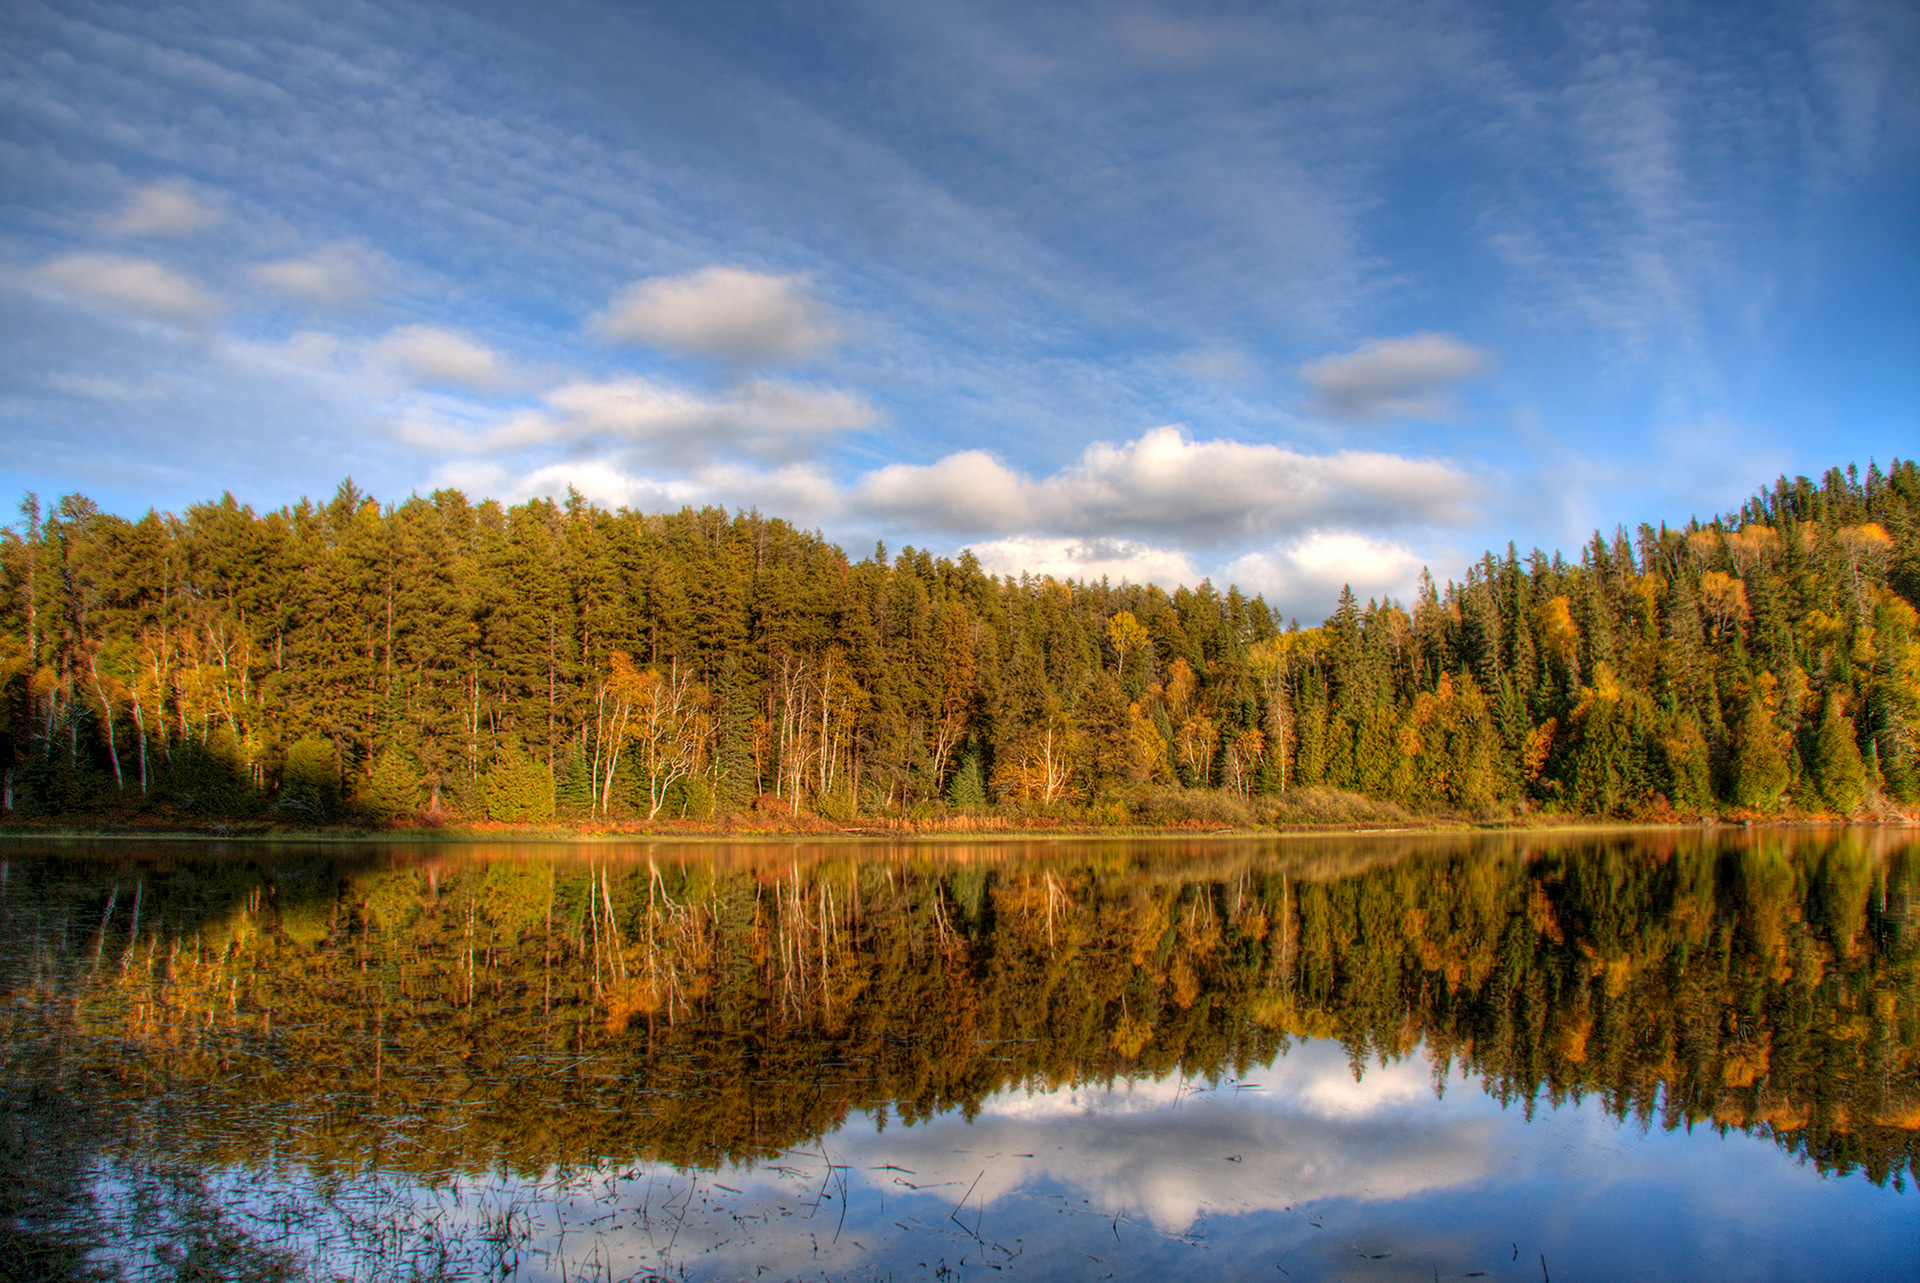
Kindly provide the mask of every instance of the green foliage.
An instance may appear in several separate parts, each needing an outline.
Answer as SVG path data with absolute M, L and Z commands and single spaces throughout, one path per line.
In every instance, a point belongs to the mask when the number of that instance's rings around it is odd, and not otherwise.
M 555 813 L 566 818 L 583 818 L 592 815 L 594 784 L 592 768 L 579 746 L 575 743 L 560 760 L 558 779 L 555 785 Z
M 1829 808 L 1842 815 L 1851 814 L 1860 809 L 1865 800 L 1866 772 L 1852 722 L 1843 713 L 1837 696 L 1830 695 L 1826 702 L 1826 711 L 1819 728 L 1811 762 L 1811 779 L 1821 799 Z
M 978 750 L 970 749 L 963 757 L 948 786 L 948 800 L 954 805 L 960 807 L 975 807 L 987 805 L 988 800 L 985 775 Z
M 1781 743 L 1781 736 L 1763 704 L 1756 699 L 1749 706 L 1738 732 L 1734 773 L 1733 800 L 1735 805 L 1763 812 L 1773 810 L 1791 781 L 1790 767 Z
M 1683 814 L 1697 814 L 1711 809 L 1713 802 L 1711 761 L 1708 746 L 1697 723 L 1692 719 L 1676 717 L 1668 723 L 1661 741 L 1665 794 L 1675 809 Z
M 666 802 L 662 810 L 663 817 L 703 821 L 710 821 L 716 817 L 717 799 L 712 779 L 704 775 L 694 775 L 675 781 L 668 789 Z M 850 799 L 847 805 L 847 818 L 852 818 L 853 808 Z
M 502 748 L 485 777 L 486 817 L 496 821 L 514 823 L 535 823 L 550 820 L 554 813 L 554 789 L 545 766 L 534 761 L 524 753 L 512 748 Z
M 378 817 L 389 821 L 408 818 L 417 813 L 421 803 L 421 790 L 419 774 L 401 751 L 390 746 L 376 758 L 361 800 L 368 810 Z
M 297 741 L 288 747 L 282 766 L 279 791 L 280 802 L 315 814 L 323 818 L 337 810 L 341 793 L 336 743 L 329 739 L 310 736 Z

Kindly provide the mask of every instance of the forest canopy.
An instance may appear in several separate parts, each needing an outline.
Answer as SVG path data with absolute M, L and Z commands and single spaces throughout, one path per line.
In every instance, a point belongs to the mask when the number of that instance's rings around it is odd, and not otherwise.
M 1305 629 L 1240 591 L 987 575 L 969 552 L 951 560 L 909 547 L 855 561 L 819 535 L 752 511 L 607 512 L 577 496 L 505 506 L 447 490 L 384 505 L 345 481 L 331 500 L 258 513 L 231 497 L 129 522 L 74 494 L 45 509 L 30 495 L 0 545 L 0 759 L 8 814 L 236 817 L 274 812 L 298 822 L 461 816 L 519 822 L 714 819 L 750 809 L 845 822 L 864 815 L 951 815 L 986 808 L 1126 824 L 1192 816 L 1201 798 L 1244 820 L 1277 796 L 1334 788 L 1420 813 L 1673 817 L 1861 812 L 1920 802 L 1920 467 L 1898 461 L 1776 482 L 1731 514 L 1592 538 L 1575 559 L 1507 546 L 1441 585 L 1425 574 L 1412 602 L 1342 600 L 1325 622 Z

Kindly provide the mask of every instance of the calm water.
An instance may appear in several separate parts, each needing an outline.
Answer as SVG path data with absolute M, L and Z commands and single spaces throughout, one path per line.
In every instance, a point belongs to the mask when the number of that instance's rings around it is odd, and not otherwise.
M 0 1277 L 703 1279 L 805 1278 L 1920 1279 L 1920 960 L 1920 844 L 1857 833 L 1457 839 L 859 844 L 267 847 L 186 842 L 0 843 Z

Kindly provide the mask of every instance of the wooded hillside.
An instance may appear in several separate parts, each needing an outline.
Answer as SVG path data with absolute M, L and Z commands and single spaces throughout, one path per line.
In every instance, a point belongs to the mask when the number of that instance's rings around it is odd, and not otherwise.
M 836 819 L 992 806 L 1111 822 L 1170 819 L 1212 798 L 1243 818 L 1290 789 L 1337 787 L 1412 809 L 1486 816 L 1538 809 L 1601 816 L 1854 811 L 1920 801 L 1920 467 L 1900 463 L 1778 482 L 1731 515 L 1593 540 L 1577 557 L 1489 553 L 1459 581 L 1424 582 L 1412 603 L 1343 601 L 1321 626 L 1301 629 L 1240 592 L 987 576 L 969 553 L 953 561 L 910 548 L 856 562 L 822 538 L 756 513 L 604 511 L 578 498 L 505 507 L 445 490 L 385 507 L 345 482 L 331 501 L 258 514 L 231 498 L 129 523 L 71 495 L 45 513 L 31 496 L 0 546 L 0 750 L 8 813 L 236 816 L 277 808 L 290 819 L 399 818 L 422 812 L 508 820 L 714 817 L 748 807 Z

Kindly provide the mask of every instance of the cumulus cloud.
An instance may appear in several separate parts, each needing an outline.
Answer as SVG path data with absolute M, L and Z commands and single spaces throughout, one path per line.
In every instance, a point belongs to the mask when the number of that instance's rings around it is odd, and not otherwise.
M 1358 1082 L 1337 1043 L 1308 1039 L 1269 1068 L 1249 1075 L 1260 1092 L 1192 1095 L 1170 1081 L 1032 1092 L 1013 1089 L 988 1098 L 970 1121 L 948 1116 L 877 1136 L 842 1135 L 852 1170 L 890 1164 L 913 1171 L 918 1186 L 973 1190 L 981 1205 L 1012 1215 L 1007 1199 L 1029 1189 L 1066 1188 L 1085 1198 L 1102 1215 L 1124 1212 L 1169 1233 L 1189 1227 L 1203 1214 L 1270 1212 L 1337 1199 L 1384 1202 L 1470 1185 L 1485 1178 L 1498 1162 L 1496 1129 L 1470 1096 L 1446 1109 L 1434 1105 L 1431 1062 L 1423 1053 L 1370 1069 Z M 980 1153 L 1003 1156 L 979 1178 Z
M 1313 456 L 1266 444 L 1219 440 L 1196 442 L 1178 427 L 1160 427 L 1128 443 L 1091 443 L 1072 465 L 1041 481 L 1026 478 L 978 451 L 958 452 L 929 465 L 894 465 L 869 474 L 856 489 L 859 506 L 875 519 L 928 526 L 955 534 L 994 535 L 1040 532 L 1089 538 L 1135 535 L 1208 547 L 1343 525 L 1389 526 L 1466 524 L 1478 488 L 1469 476 L 1442 462 L 1355 450 Z
M 202 200 L 181 183 L 156 183 L 137 190 L 122 209 L 106 221 L 109 230 L 122 235 L 169 237 L 188 237 L 208 228 L 220 221 L 220 210 Z
M 605 381 L 576 381 L 553 389 L 543 397 L 544 404 L 475 434 L 437 421 L 416 421 L 401 426 L 402 438 L 420 447 L 474 453 L 496 453 L 549 444 L 598 444 L 631 447 L 655 463 L 697 466 L 744 452 L 763 459 L 789 459 L 812 451 L 826 436 L 872 423 L 876 417 L 869 403 L 855 393 L 754 379 L 716 396 L 703 395 L 635 376 Z
M 868 473 L 858 485 L 856 497 L 863 510 L 874 517 L 905 523 L 918 523 L 953 532 L 1009 532 L 1032 522 L 1036 517 L 1035 485 L 981 450 L 968 450 L 949 455 L 930 465 L 893 464 Z
M 813 465 L 797 463 L 770 469 L 755 469 L 732 464 L 712 464 L 678 476 L 656 476 L 634 452 L 617 450 L 588 457 L 567 459 L 519 472 L 495 460 L 455 459 L 434 469 L 430 484 L 517 503 L 538 495 L 561 499 L 571 488 L 602 508 L 656 511 L 692 506 L 721 505 L 739 509 L 759 507 L 802 525 L 831 517 L 839 510 L 842 495 L 833 481 Z
M 457 332 L 423 325 L 408 325 L 394 330 L 373 345 L 370 353 L 377 362 L 427 383 L 460 385 L 482 391 L 496 390 L 504 381 L 502 365 L 494 351 Z
M 1246 553 L 1226 566 L 1225 577 L 1245 591 L 1260 594 L 1281 612 L 1316 621 L 1344 586 L 1351 586 L 1359 600 L 1393 598 L 1409 601 L 1423 564 L 1404 544 L 1352 531 L 1325 530 L 1311 532 L 1268 549 Z
M 807 277 L 771 275 L 733 267 L 714 266 L 684 275 L 640 280 L 623 292 L 597 321 L 600 332 L 610 339 L 739 362 L 809 360 L 830 350 L 840 337 L 825 308 L 811 296 Z
M 843 509 L 843 492 L 831 477 L 812 464 L 799 462 L 768 470 L 745 468 L 729 463 L 709 465 L 694 472 L 689 479 L 673 488 L 684 497 L 681 502 L 724 505 L 739 509 L 757 507 L 803 526 L 834 519 Z
M 1134 583 L 1153 583 L 1168 588 L 1195 583 L 1201 578 L 1186 553 L 1129 539 L 1080 539 L 1026 535 L 973 544 L 972 551 L 987 571 L 1016 578 L 1024 573 L 1061 579 L 1094 580 L 1103 578 Z
M 338 308 L 355 306 L 365 300 L 371 290 L 371 270 L 367 255 L 355 246 L 331 246 L 307 257 L 256 264 L 249 270 L 255 280 L 283 295 L 306 302 Z
M 190 279 L 151 261 L 104 253 L 76 253 L 48 263 L 35 273 L 38 279 L 66 293 L 161 319 L 182 320 L 201 318 L 214 310 L 213 301 Z
M 1299 375 L 1314 389 L 1313 410 L 1331 417 L 1352 420 L 1392 418 L 1432 419 L 1444 417 L 1449 410 L 1448 389 L 1482 371 L 1488 366 L 1488 355 L 1446 334 L 1422 333 L 1402 338 L 1369 340 L 1352 352 L 1325 357 L 1302 368 Z

